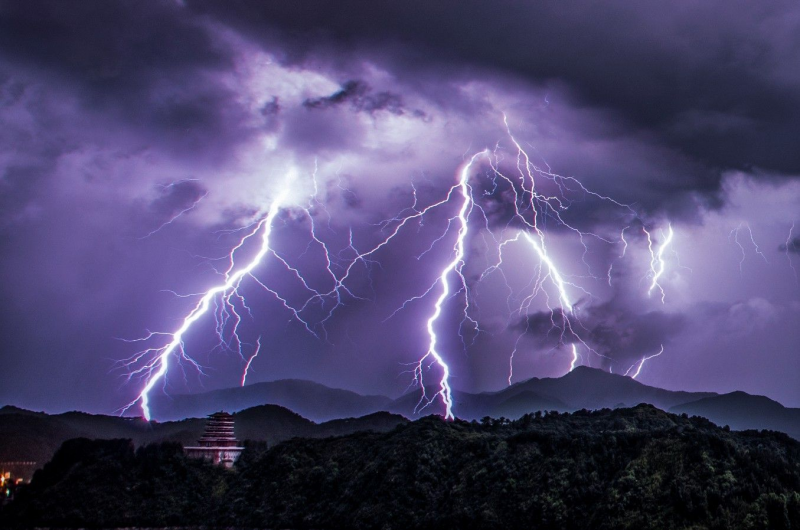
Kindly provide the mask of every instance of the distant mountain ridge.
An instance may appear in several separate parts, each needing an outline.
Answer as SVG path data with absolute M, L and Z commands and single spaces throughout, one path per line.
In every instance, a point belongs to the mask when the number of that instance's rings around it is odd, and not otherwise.
M 764 396 L 752 395 L 739 391 L 714 396 L 672 407 L 669 411 L 678 414 L 683 413 L 704 417 L 719 425 L 727 425 L 734 430 L 761 429 L 781 431 L 800 441 L 800 409 L 786 407 L 779 403 Z
M 139 418 L 125 418 L 74 412 L 53 415 L 7 406 L 0 409 L 0 462 L 36 461 L 38 468 L 49 460 L 64 441 L 74 438 L 109 439 L 119 438 L 130 439 L 138 446 L 159 442 L 179 442 L 185 445 L 193 445 L 203 433 L 206 422 L 204 418 L 192 418 L 171 422 L 148 422 Z M 296 437 L 317 438 L 350 434 L 360 431 L 384 432 L 409 421 L 404 417 L 386 412 L 380 412 L 357 418 L 339 419 L 330 422 L 316 423 L 280 406 L 272 405 L 260 405 L 235 413 L 235 434 L 239 440 L 266 440 L 270 445 Z M 26 474 L 34 469 L 25 469 Z
M 472 393 L 453 391 L 454 411 L 461 419 L 479 419 L 485 416 L 515 418 L 537 410 L 573 411 L 585 408 L 590 409 L 629 407 L 642 403 L 648 403 L 664 410 L 686 403 L 717 395 L 709 392 L 671 391 L 645 385 L 630 378 L 587 367 L 579 367 L 565 375 L 557 378 L 532 378 L 496 392 Z M 220 410 L 232 412 L 263 404 L 280 405 L 316 422 L 348 417 L 361 416 L 381 411 L 388 411 L 412 418 L 419 417 L 420 391 L 414 390 L 395 400 L 381 395 L 361 395 L 353 391 L 331 388 L 311 381 L 287 379 L 198 393 L 169 396 L 158 395 L 151 397 L 151 409 L 155 418 L 165 422 L 190 417 L 201 417 Z M 423 414 L 431 413 L 430 409 L 424 409 Z
M 71 412 L 52 416 L 9 406 L 0 408 L 0 461 L 25 459 L 46 461 L 62 441 L 72 437 L 107 438 L 131 438 L 137 444 L 165 441 L 177 441 L 185 444 L 194 443 L 202 431 L 205 415 L 221 410 L 235 413 L 237 434 L 240 439 L 258 439 L 274 443 L 294 437 L 316 437 L 346 434 L 360 430 L 386 431 L 407 420 L 441 412 L 440 402 L 420 409 L 421 391 L 417 389 L 393 400 L 385 396 L 364 396 L 348 390 L 334 389 L 310 381 L 282 380 L 191 395 L 153 396 L 152 409 L 159 422 L 148 423 L 138 418 L 122 418 Z M 672 391 L 648 386 L 630 378 L 586 367 L 578 368 L 559 378 L 534 378 L 514 384 L 500 391 L 480 393 L 453 392 L 454 412 L 459 419 L 477 420 L 487 417 L 514 419 L 536 411 L 570 412 L 582 409 L 624 408 L 646 403 L 672 413 L 702 416 L 721 426 L 727 425 L 736 430 L 753 429 L 777 430 L 800 440 L 800 409 L 788 408 L 766 397 L 737 392 L 721 395 L 715 393 Z M 433 396 L 438 389 L 433 387 L 426 395 Z M 162 421 L 187 417 L 178 421 Z
M 520 392 L 531 390 L 543 395 L 550 395 L 563 401 L 572 409 L 591 409 L 629 407 L 642 403 L 648 403 L 664 410 L 676 405 L 716 395 L 711 392 L 696 392 L 672 391 L 646 385 L 626 376 L 610 373 L 597 369 L 580 366 L 560 378 L 535 378 L 515 384 L 500 393 L 511 396 Z
M 361 433 L 326 439 L 295 438 L 268 448 L 256 444 L 247 446 L 232 471 L 188 457 L 174 444 L 156 444 L 139 451 L 124 440 L 69 440 L 16 499 L 0 508 L 0 526 L 10 528 L 270 528 L 435 529 L 478 528 L 490 530 L 679 529 L 800 529 L 800 442 L 776 432 L 730 432 L 702 418 L 674 415 L 645 404 L 630 408 L 528 415 L 519 420 L 449 421 L 433 416 L 402 424 L 388 432 Z M 272 406 L 246 411 L 269 414 Z M 287 420 L 293 413 L 283 410 L 280 414 Z
M 270 404 L 285 407 L 307 418 L 317 422 L 365 415 L 388 410 L 392 399 L 385 396 L 362 395 L 352 391 L 332 388 L 311 381 L 287 379 L 269 382 L 265 382 L 195 394 L 183 394 L 171 396 L 154 395 L 151 400 L 151 409 L 155 418 L 164 421 L 171 421 L 191 417 L 202 417 L 219 410 L 234 412 L 259 405 Z
M 787 408 L 769 398 L 738 392 L 722 395 L 711 392 L 672 391 L 646 385 L 631 378 L 580 365 L 562 377 L 529 379 L 495 392 L 473 393 L 453 391 L 453 410 L 457 417 L 468 420 L 489 417 L 515 419 L 527 413 L 543 410 L 566 412 L 589 409 L 632 407 L 642 403 L 648 403 L 666 411 L 702 416 L 720 425 L 728 425 L 734 429 L 763 429 L 778 430 L 800 439 L 800 409 Z M 233 412 L 265 402 L 285 407 L 316 421 L 327 421 L 348 416 L 361 416 L 385 410 L 411 419 L 440 411 L 438 402 L 427 408 L 421 406 L 421 391 L 416 389 L 394 400 L 385 396 L 364 396 L 348 390 L 332 389 L 320 384 L 299 380 L 282 380 L 197 394 L 155 398 L 153 409 L 158 419 L 170 419 L 188 416 L 203 416 L 221 409 Z M 426 394 L 431 397 L 439 389 L 432 387 Z

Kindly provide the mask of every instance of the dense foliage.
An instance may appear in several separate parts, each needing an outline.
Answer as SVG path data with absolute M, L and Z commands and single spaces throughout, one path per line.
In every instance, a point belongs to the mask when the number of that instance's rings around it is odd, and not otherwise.
M 185 458 L 180 444 L 172 443 L 155 444 L 135 450 L 131 440 L 91 440 L 81 438 L 66 441 L 57 452 L 52 461 L 35 473 L 32 483 L 20 492 L 15 500 L 0 513 L 4 522 L 40 522 L 44 525 L 117 527 L 121 522 L 130 522 L 139 525 L 180 525 L 185 521 L 201 521 L 209 516 L 209 490 L 224 489 L 228 477 L 224 470 L 198 461 Z
M 173 422 L 148 422 L 138 418 L 124 418 L 75 412 L 53 415 L 28 411 L 14 407 L 7 406 L 0 409 L 0 462 L 21 461 L 34 461 L 40 464 L 49 461 L 63 442 L 72 438 L 113 439 L 131 439 L 137 447 L 151 443 L 176 442 L 192 446 L 204 432 L 205 419 L 192 418 Z M 285 408 L 273 405 L 263 405 L 235 412 L 236 434 L 240 439 L 253 439 L 264 440 L 272 444 L 295 437 L 313 438 L 348 434 L 362 430 L 387 431 L 408 420 L 398 415 L 381 412 L 358 418 L 334 420 L 319 424 L 312 422 Z M 24 469 L 29 473 L 33 469 Z
M 233 470 L 228 471 L 184 458 L 178 445 L 154 445 L 134 451 L 129 442 L 74 440 L 64 444 L 51 463 L 35 475 L 32 485 L 0 514 L 5 522 L 22 526 L 130 526 L 205 525 L 274 528 L 569 528 L 580 529 L 759 528 L 800 529 L 800 444 L 785 435 L 771 432 L 730 432 L 703 419 L 675 416 L 644 405 L 631 409 L 528 415 L 517 421 L 447 422 L 431 417 L 401 426 L 388 433 L 359 433 L 339 438 L 290 440 L 268 449 L 262 444 L 251 444 Z

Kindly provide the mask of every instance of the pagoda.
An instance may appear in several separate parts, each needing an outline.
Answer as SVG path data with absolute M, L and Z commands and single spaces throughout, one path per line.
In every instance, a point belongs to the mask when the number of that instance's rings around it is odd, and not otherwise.
M 208 460 L 215 464 L 230 468 L 240 455 L 244 448 L 240 446 L 234 435 L 234 420 L 232 415 L 226 412 L 218 412 L 208 416 L 205 432 L 198 442 L 198 446 L 184 448 L 186 455 L 192 458 L 199 458 Z

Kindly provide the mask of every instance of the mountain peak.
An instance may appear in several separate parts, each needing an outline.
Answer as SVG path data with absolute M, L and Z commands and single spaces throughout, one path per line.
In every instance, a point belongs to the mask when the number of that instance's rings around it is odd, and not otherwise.
M 764 396 L 752 395 L 742 391 L 735 391 L 727 394 L 712 396 L 673 407 L 669 412 L 678 413 L 686 413 L 692 415 L 703 416 L 720 425 L 728 425 L 733 429 L 739 430 L 746 429 L 768 429 L 784 432 L 800 440 L 800 409 L 786 407 L 780 403 Z
M 569 378 L 596 381 L 619 382 L 624 381 L 638 385 L 647 386 L 631 377 L 620 374 L 616 374 L 602 369 L 583 365 L 579 365 L 560 378 Z
M 281 380 L 255 383 L 241 387 L 225 388 L 197 394 L 186 394 L 173 396 L 169 399 L 159 396 L 154 396 L 151 406 L 155 416 L 162 420 L 171 420 L 189 417 L 202 417 L 223 408 L 231 413 L 259 405 L 280 405 L 314 421 L 325 421 L 336 418 L 362 416 L 388 407 L 392 400 L 388 397 L 364 395 L 348 390 L 328 387 L 313 381 L 293 379 Z
M 604 378 L 608 379 L 611 378 L 616 378 L 625 377 L 618 374 L 614 374 L 601 369 L 583 365 L 579 365 L 565 374 L 562 378 L 575 377 L 584 377 L 582 378 L 590 377 L 599 379 Z
M 26 409 L 12 405 L 7 405 L 0 407 L 0 414 L 13 414 L 36 415 L 44 415 L 44 412 L 38 412 Z
M 740 413 L 747 411 L 757 411 L 760 413 L 770 410 L 777 411 L 786 409 L 786 407 L 780 403 L 765 396 L 759 395 L 754 395 L 741 391 L 734 391 L 726 394 L 716 395 L 693 402 L 687 403 L 684 408 L 688 410 L 692 407 L 715 407 L 721 410 L 729 409 L 738 411 Z
M 630 377 L 619 374 L 610 373 L 602 369 L 585 366 L 579 366 L 557 379 L 567 384 L 576 391 L 583 392 L 600 389 L 608 389 L 613 388 L 628 391 L 635 389 L 639 391 L 648 388 L 652 388 L 655 390 L 661 390 L 643 384 Z M 631 406 L 639 403 L 629 403 Z
M 709 393 L 676 392 L 649 386 L 623 375 L 610 373 L 600 369 L 587 366 L 578 366 L 561 377 L 539 379 L 535 378 L 519 383 L 499 392 L 498 395 L 519 394 L 528 391 L 532 391 L 542 398 L 556 399 L 564 404 L 564 410 L 591 409 L 632 407 L 642 403 L 648 403 L 664 410 L 673 406 L 713 395 Z

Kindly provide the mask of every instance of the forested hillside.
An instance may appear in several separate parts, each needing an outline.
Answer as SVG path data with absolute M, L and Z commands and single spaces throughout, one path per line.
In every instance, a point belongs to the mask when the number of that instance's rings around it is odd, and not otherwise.
M 178 444 L 155 445 L 135 450 L 129 442 L 76 440 L 66 443 L 21 496 L 1 513 L 4 523 L 21 526 L 139 526 L 208 525 L 272 528 L 550 528 L 555 529 L 800 528 L 800 444 L 785 435 L 771 432 L 730 432 L 703 419 L 678 416 L 644 405 L 629 409 L 524 416 L 518 421 L 449 422 L 433 417 L 402 425 L 387 433 L 359 433 L 336 438 L 290 440 L 266 449 L 263 444 L 251 445 L 231 472 L 183 457 Z
M 40 467 L 51 458 L 62 443 L 70 438 L 111 439 L 131 439 L 136 447 L 151 443 L 176 442 L 186 445 L 194 444 L 202 434 L 206 423 L 205 419 L 193 418 L 171 422 L 148 422 L 139 418 L 125 418 L 74 412 L 52 415 L 7 406 L 0 409 L 0 462 L 23 461 L 36 461 L 35 469 Z M 343 419 L 317 424 L 285 408 L 273 405 L 262 405 L 238 412 L 234 416 L 236 424 L 235 433 L 240 440 L 262 440 L 272 444 L 295 437 L 322 437 L 348 434 L 363 430 L 386 431 L 407 420 L 400 416 L 384 412 L 374 413 L 364 417 Z M 29 474 L 34 468 L 24 470 Z

